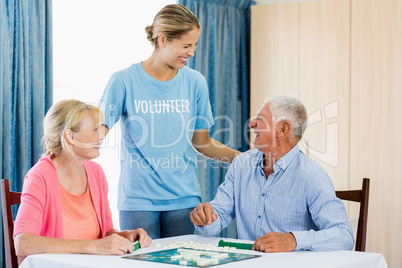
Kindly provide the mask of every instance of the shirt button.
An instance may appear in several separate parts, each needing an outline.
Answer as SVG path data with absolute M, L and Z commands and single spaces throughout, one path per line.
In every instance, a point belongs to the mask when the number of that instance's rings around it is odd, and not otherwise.
M 262 218 L 261 217 L 261 215 L 258 215 L 258 219 Z
M 264 198 L 265 194 L 265 193 L 263 193 L 262 195 Z

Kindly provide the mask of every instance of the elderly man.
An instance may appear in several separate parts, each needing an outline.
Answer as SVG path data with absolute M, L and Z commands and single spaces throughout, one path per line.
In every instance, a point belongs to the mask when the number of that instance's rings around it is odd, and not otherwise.
M 244 153 L 236 157 L 229 169 L 224 182 L 220 185 L 216 196 L 213 201 L 200 204 L 191 212 L 190 218 L 198 230 L 206 235 L 212 236 L 218 233 L 236 218 L 238 235 L 239 239 L 256 240 L 252 249 L 264 252 L 286 252 L 296 250 L 351 250 L 354 244 L 354 240 L 343 203 L 336 197 L 332 181 L 324 170 L 314 161 L 300 151 L 297 144 L 300 140 L 307 125 L 307 113 L 302 103 L 292 97 L 278 96 L 267 99 L 255 118 L 249 125 L 256 135 L 254 145 L 256 149 Z

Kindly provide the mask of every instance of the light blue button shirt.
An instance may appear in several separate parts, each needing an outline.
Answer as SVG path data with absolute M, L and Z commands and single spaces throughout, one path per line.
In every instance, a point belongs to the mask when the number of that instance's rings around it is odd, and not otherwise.
M 274 172 L 266 178 L 262 169 L 263 161 L 263 153 L 258 150 L 251 150 L 236 157 L 229 169 L 224 182 L 219 187 L 215 199 L 210 202 L 219 218 L 212 225 L 196 228 L 201 232 L 209 236 L 215 235 L 228 226 L 231 221 L 236 218 L 238 239 L 254 240 L 269 232 L 291 232 L 295 236 L 297 244 L 296 250 L 351 250 L 355 244 L 351 228 L 348 221 L 345 207 L 341 200 L 336 197 L 332 181 L 320 165 L 308 157 L 296 146 L 274 164 Z

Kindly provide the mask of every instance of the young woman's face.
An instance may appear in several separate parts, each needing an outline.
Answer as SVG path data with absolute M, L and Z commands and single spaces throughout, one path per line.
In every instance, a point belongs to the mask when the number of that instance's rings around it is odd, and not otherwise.
M 162 49 L 166 63 L 170 68 L 180 69 L 184 67 L 186 62 L 189 58 L 194 56 L 194 54 L 200 33 L 199 29 L 195 27 L 193 30 L 181 36 L 180 38 L 174 39 L 170 41 L 166 41 L 164 48 Z

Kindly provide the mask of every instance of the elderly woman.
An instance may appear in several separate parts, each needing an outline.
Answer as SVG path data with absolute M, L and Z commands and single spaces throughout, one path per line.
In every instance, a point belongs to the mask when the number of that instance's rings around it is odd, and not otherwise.
M 151 239 L 143 229 L 119 232 L 113 228 L 111 213 L 107 197 L 108 187 L 104 172 L 100 166 L 91 160 L 101 155 L 99 151 L 104 136 L 99 127 L 103 120 L 103 115 L 96 106 L 86 104 L 77 100 L 64 100 L 52 106 L 44 119 L 44 134 L 43 141 L 47 152 L 27 174 L 24 183 L 20 206 L 14 226 L 14 237 L 17 255 L 20 260 L 31 254 L 48 253 L 122 254 L 133 251 L 133 242 L 138 239 L 142 248 L 151 245 Z

